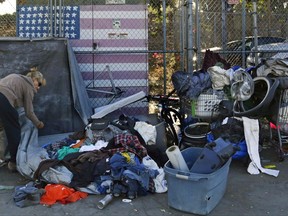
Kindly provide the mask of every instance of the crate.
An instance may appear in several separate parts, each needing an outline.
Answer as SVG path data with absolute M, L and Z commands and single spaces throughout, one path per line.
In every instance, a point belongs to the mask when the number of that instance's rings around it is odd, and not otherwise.
M 215 90 L 213 91 L 209 91 L 201 93 L 197 99 L 193 100 L 190 101 L 190 104 L 192 117 L 196 117 L 200 119 L 207 120 L 215 119 L 215 118 L 219 116 L 219 104 L 222 100 L 227 99 L 226 94 L 221 90 Z
M 174 169 L 170 161 L 166 162 L 164 166 L 164 170 L 166 178 L 168 185 L 168 205 L 171 207 L 181 211 L 201 215 L 206 215 L 210 213 L 218 204 L 224 195 L 226 190 L 228 174 L 231 161 L 231 157 L 223 166 L 214 172 L 207 174 L 201 174 L 189 172 L 185 172 Z M 202 152 L 203 148 L 194 147 L 190 147 L 181 151 L 189 169 L 190 169 Z

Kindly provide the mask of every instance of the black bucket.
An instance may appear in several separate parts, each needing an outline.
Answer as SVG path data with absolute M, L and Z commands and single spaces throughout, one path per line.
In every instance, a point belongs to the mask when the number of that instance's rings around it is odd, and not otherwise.
M 188 125 L 185 129 L 184 129 L 181 142 L 181 146 L 188 147 L 204 147 L 205 144 L 207 144 L 207 135 L 212 132 L 211 131 L 210 128 L 210 124 L 205 122 L 199 122 Z

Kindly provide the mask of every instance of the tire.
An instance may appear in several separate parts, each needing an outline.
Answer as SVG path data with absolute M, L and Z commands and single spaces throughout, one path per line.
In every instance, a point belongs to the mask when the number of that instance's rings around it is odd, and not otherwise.
M 182 118 L 179 112 L 172 108 L 168 108 L 166 109 L 162 109 L 161 114 L 162 119 L 165 121 L 166 127 L 167 144 L 167 148 L 168 147 L 172 145 L 176 145 L 180 147 L 180 143 L 179 136 L 176 129 L 175 130 L 175 125 L 179 125 L 181 131 L 182 119 Z

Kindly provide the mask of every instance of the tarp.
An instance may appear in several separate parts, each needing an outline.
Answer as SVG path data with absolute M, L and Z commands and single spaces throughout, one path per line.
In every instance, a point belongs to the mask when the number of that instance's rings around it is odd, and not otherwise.
M 39 119 L 45 123 L 45 128 L 38 130 L 25 115 L 23 108 L 18 109 L 21 127 L 21 141 L 18 149 L 17 158 L 17 170 L 24 176 L 32 179 L 35 172 L 41 161 L 49 158 L 47 152 L 39 144 L 38 136 L 60 134 L 77 131 L 82 131 L 84 126 L 88 124 L 88 120 L 93 112 L 75 56 L 68 40 L 66 39 L 41 39 L 32 41 L 15 38 L 2 38 L 0 41 L 0 79 L 8 74 L 13 73 L 26 74 L 31 67 L 37 67 L 43 74 L 47 81 L 47 85 L 39 90 L 34 99 L 34 110 Z
M 21 139 L 20 144 L 18 148 L 17 157 L 16 162 L 17 160 L 17 169 L 19 173 L 28 178 L 33 179 L 33 176 L 39 165 L 39 164 L 42 160 L 49 159 L 49 157 L 47 151 L 39 145 L 38 140 L 38 130 L 33 124 L 25 115 L 24 109 L 20 109 L 18 110 L 20 118 L 19 119 L 21 127 Z
M 39 119 L 44 122 L 45 127 L 39 131 L 39 135 L 46 135 L 70 132 L 82 130 L 84 126 L 88 123 L 88 119 L 93 112 L 77 62 L 69 41 L 66 39 L 54 39 L 52 38 L 33 40 L 18 38 L 0 38 L 0 79 L 8 74 L 13 73 L 26 74 L 31 67 L 37 67 L 43 74 L 47 81 L 47 85 L 40 88 L 34 99 L 34 110 Z

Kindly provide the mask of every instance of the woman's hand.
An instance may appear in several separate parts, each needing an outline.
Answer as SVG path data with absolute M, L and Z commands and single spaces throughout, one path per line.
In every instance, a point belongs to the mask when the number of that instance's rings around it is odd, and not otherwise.
M 40 129 L 44 127 L 44 123 L 41 121 L 37 126 L 38 129 Z

